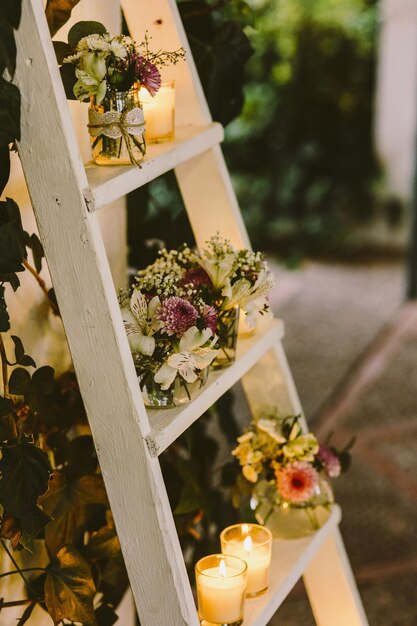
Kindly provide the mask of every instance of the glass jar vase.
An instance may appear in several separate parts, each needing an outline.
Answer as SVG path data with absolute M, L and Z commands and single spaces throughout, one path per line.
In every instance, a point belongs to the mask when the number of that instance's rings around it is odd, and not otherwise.
M 219 353 L 212 363 L 212 369 L 221 369 L 229 366 L 236 360 L 236 351 L 238 332 L 240 310 L 240 306 L 237 306 L 220 312 L 217 320 L 216 333 L 218 337 Z
M 123 165 L 134 164 L 139 166 L 144 157 L 146 149 L 144 115 L 139 97 L 139 91 L 138 87 L 133 87 L 128 91 L 109 91 L 100 104 L 96 103 L 95 97 L 91 97 L 88 115 L 89 121 L 88 125 L 91 142 L 92 155 L 94 162 L 100 165 Z
M 331 512 L 331 506 L 334 501 L 333 493 L 330 484 L 321 476 L 313 497 L 308 501 L 301 504 L 293 504 L 286 501 L 280 500 L 275 485 L 266 481 L 260 481 L 255 487 L 252 498 L 251 505 L 255 510 L 255 517 L 259 523 L 266 526 L 276 538 L 289 539 L 295 539 L 310 535 L 322 527 L 329 517 Z
M 197 371 L 197 378 L 195 382 L 189 383 L 183 379 L 180 375 L 177 375 L 172 384 L 167 390 L 163 390 L 160 384 L 156 383 L 154 379 L 155 372 L 150 370 L 145 370 L 135 363 L 138 379 L 142 394 L 145 406 L 152 408 L 171 408 L 183 405 L 190 402 L 207 382 L 209 371 L 208 367 Z

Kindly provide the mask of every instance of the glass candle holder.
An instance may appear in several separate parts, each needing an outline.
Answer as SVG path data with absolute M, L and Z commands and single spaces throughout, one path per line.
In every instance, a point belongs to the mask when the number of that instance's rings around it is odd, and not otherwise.
M 247 563 L 236 556 L 217 554 L 204 557 L 199 560 L 195 567 L 198 604 L 198 613 L 201 624 L 206 624 L 222 626 L 238 626 L 243 623 L 244 613 L 244 603 L 247 581 Z
M 174 80 L 163 83 L 153 98 L 143 86 L 140 90 L 140 97 L 143 108 L 145 121 L 145 134 L 147 143 L 161 143 L 174 140 L 175 134 L 174 117 L 175 119 L 175 87 Z
M 247 562 L 248 570 L 248 576 L 247 589 L 246 593 L 247 597 L 256 597 L 262 594 L 268 589 L 269 583 L 269 573 L 271 560 L 272 534 L 268 529 L 260 525 L 254 524 L 237 524 L 224 529 L 220 536 L 222 553 L 225 555 L 232 555 L 240 558 Z

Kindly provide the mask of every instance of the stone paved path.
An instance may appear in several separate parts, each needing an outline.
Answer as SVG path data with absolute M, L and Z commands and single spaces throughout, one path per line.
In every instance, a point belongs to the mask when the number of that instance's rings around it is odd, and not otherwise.
M 277 295 L 273 306 L 287 324 L 286 351 L 310 425 L 319 436 L 336 429 L 335 443 L 342 444 L 354 434 L 358 437 L 353 452 L 354 461 L 350 472 L 335 483 L 336 496 L 343 509 L 342 532 L 371 626 L 417 626 L 417 304 L 402 305 L 402 267 L 398 264 L 346 267 L 313 264 L 293 276 L 284 272 L 284 295 Z M 315 626 L 301 582 L 271 622 L 269 626 Z

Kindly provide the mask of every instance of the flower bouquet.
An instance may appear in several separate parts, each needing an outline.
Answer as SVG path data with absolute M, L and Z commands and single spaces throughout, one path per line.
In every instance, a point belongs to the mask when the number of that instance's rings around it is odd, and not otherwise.
M 184 298 L 198 298 L 200 305 L 218 338 L 219 354 L 213 362 L 213 367 L 220 368 L 231 364 L 235 359 L 239 313 L 242 309 L 250 323 L 254 323 L 258 314 L 265 315 L 269 314 L 268 295 L 274 284 L 274 277 L 261 253 L 248 250 L 235 250 L 227 239 L 222 238 L 217 234 L 208 241 L 201 255 L 184 244 L 179 250 L 162 250 L 154 263 L 138 273 L 136 280 L 137 287 L 146 293 L 154 293 L 160 296 L 177 295 L 179 289 Z
M 134 163 L 139 166 L 146 152 L 144 115 L 139 98 L 139 88 L 144 86 L 153 97 L 161 86 L 160 66 L 177 63 L 185 54 L 183 47 L 171 52 L 165 51 L 151 52 L 149 48 L 149 38 L 146 33 L 143 43 L 137 45 L 129 36 L 109 34 L 103 25 L 98 22 L 79 22 L 73 26 L 69 33 L 68 38 L 71 53 L 63 59 L 63 64 L 71 66 L 64 74 L 68 90 L 68 81 L 72 82 L 72 91 L 76 99 L 81 101 L 90 100 L 88 129 L 91 137 L 93 157 L 96 163 L 107 165 Z
M 193 396 L 206 382 L 210 365 L 219 351 L 215 348 L 217 338 L 214 332 L 215 325 L 210 308 L 194 293 L 187 293 L 184 288 L 171 286 L 164 289 L 164 283 L 156 281 L 146 292 L 134 287 L 132 294 L 122 293 L 119 298 L 123 319 L 145 404 L 151 407 L 169 408 L 189 402 Z
M 235 359 L 239 317 L 239 313 L 243 314 L 247 327 L 254 329 L 258 315 L 270 315 L 268 296 L 275 284 L 275 279 L 264 258 L 262 253 L 246 249 L 236 250 L 229 241 L 217 234 L 208 241 L 197 261 L 207 274 L 210 281 L 211 298 L 218 313 L 217 333 L 219 337 L 220 353 L 214 363 L 214 367 L 220 368 L 230 365 Z
M 337 477 L 350 466 L 349 448 L 353 445 L 353 440 L 339 453 L 335 448 L 320 445 L 312 432 L 303 432 L 300 422 L 300 416 L 289 416 L 282 419 L 273 413 L 254 422 L 238 440 L 238 446 L 231 452 L 240 462 L 242 474 L 238 479 L 234 494 L 234 502 L 237 506 L 243 494 L 250 495 L 250 507 L 254 510 L 257 520 L 268 527 L 275 536 L 283 538 L 295 538 L 310 534 L 319 528 L 328 519 L 334 498 L 328 479 Z

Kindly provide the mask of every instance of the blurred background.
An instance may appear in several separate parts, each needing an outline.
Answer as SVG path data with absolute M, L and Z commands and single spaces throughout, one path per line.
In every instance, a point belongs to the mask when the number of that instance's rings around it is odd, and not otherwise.
M 273 0 L 188 1 L 178 2 L 212 115 L 226 126 L 225 155 L 254 248 L 267 251 L 276 271 L 277 285 L 272 301 L 274 313 L 286 322 L 285 348 L 310 427 L 322 438 L 334 430 L 334 442 L 342 445 L 356 435 L 352 469 L 335 484 L 336 497 L 343 507 L 342 531 L 371 626 L 411 626 L 416 623 L 417 550 L 415 543 L 417 505 L 416 454 L 413 436 L 417 429 L 417 307 L 407 298 L 415 295 L 414 173 L 417 108 L 417 4 L 412 0 Z M 153 259 L 160 240 L 172 248 L 192 236 L 173 176 L 164 176 L 131 196 L 128 205 L 131 267 L 142 266 Z M 237 388 L 193 428 L 188 446 L 195 469 L 204 484 L 212 483 L 211 503 L 203 506 L 211 523 L 220 525 L 234 518 L 223 499 L 222 514 L 213 513 L 228 482 L 225 472 L 219 482 L 210 475 L 211 466 L 229 461 L 234 439 L 249 419 L 241 390 Z M 301 582 L 275 616 L 270 625 L 311 626 L 315 623 Z M 207 529 L 195 554 L 206 553 L 211 534 Z M 168 450 L 165 461 L 172 476 L 172 459 Z M 206 450 L 202 460 L 192 449 Z
M 416 295 L 417 240 L 415 158 L 417 107 L 417 2 L 409 0 L 177 0 L 213 118 L 226 125 L 224 152 L 254 249 L 265 250 L 278 279 L 271 303 L 274 313 L 286 322 L 285 348 L 309 425 L 322 438 L 334 430 L 334 444 L 342 446 L 356 435 L 351 471 L 336 481 L 335 492 L 343 510 L 342 532 L 371 626 L 412 626 L 417 624 L 416 588 L 417 584 L 417 456 L 414 436 L 417 432 L 417 306 L 413 300 Z M 179 534 L 189 563 L 217 549 L 218 530 L 235 520 L 229 489 L 237 474 L 230 470 L 231 451 L 250 418 L 241 389 L 238 385 L 161 457 Z M 131 273 L 154 260 L 159 245 L 174 246 L 194 240 L 172 172 L 129 195 L 126 214 L 122 199 L 100 211 L 99 217 L 116 287 L 125 285 L 127 265 Z M 53 364 L 59 374 L 71 365 L 62 326 L 46 312 L 42 294 L 23 276 L 24 287 L 11 302 L 11 313 L 20 325 L 26 348 L 39 365 Z M 314 626 L 314 622 L 301 582 L 282 606 L 270 626 Z M 72 20 L 97 19 L 116 32 L 121 21 L 118 1 L 83 0 L 74 8 Z M 21 206 L 25 228 L 31 233 L 36 226 L 18 160 L 14 155 L 11 180 L 5 192 Z M 89 160 L 88 136 L 85 130 L 86 104 L 70 103 L 83 156 Z M 189 497 L 187 510 L 177 508 L 184 489 Z M 37 615 L 30 620 L 37 626 L 52 623 Z M 10 611 L 0 623 L 10 626 Z

